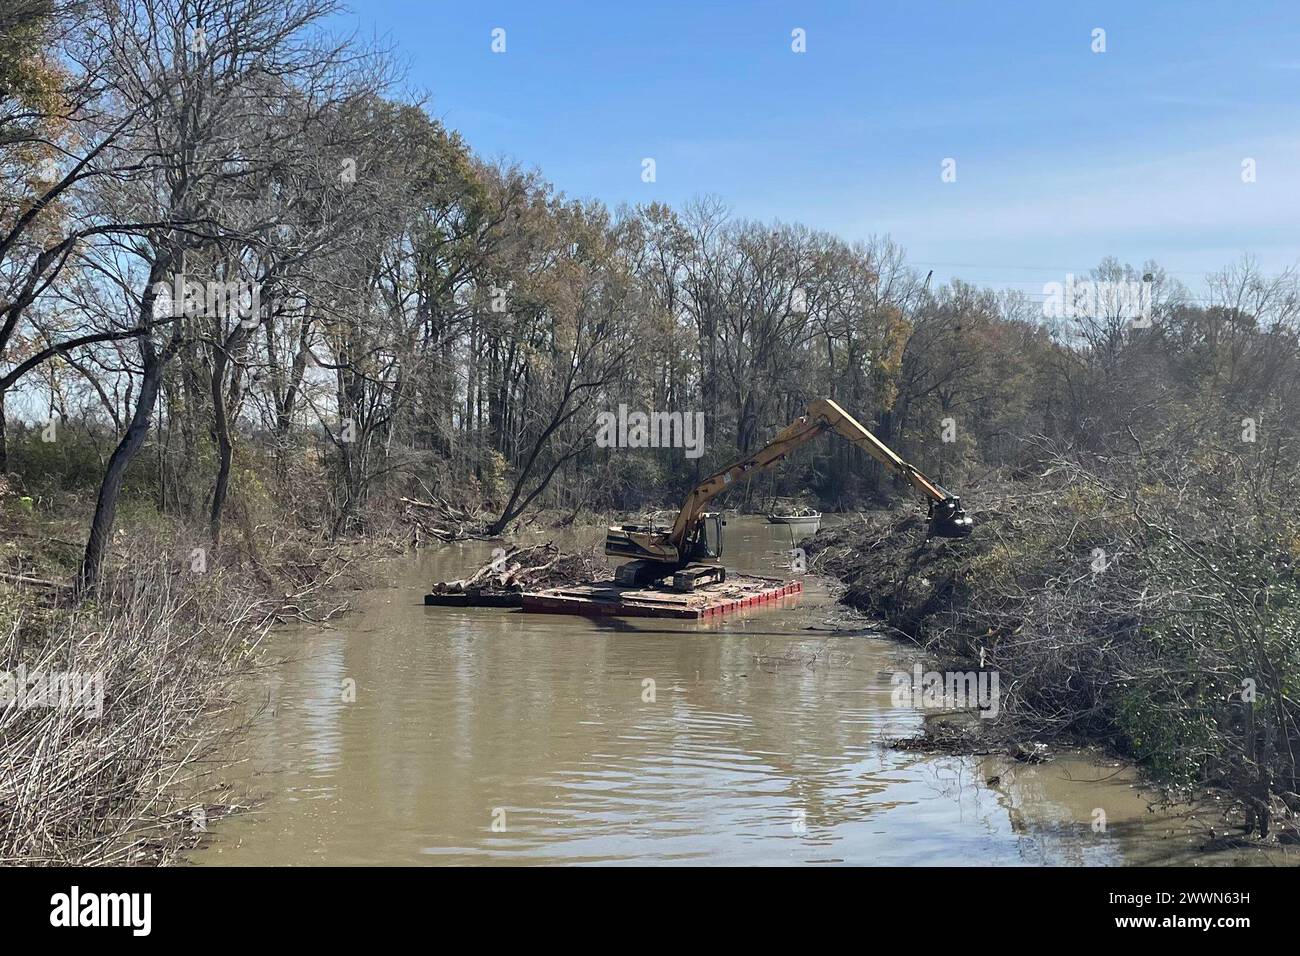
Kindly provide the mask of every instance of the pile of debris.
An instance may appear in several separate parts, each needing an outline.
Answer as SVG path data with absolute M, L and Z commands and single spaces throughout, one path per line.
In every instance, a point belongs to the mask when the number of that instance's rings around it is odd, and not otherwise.
M 980 537 L 954 543 L 928 538 L 925 516 L 911 513 L 869 514 L 800 543 L 808 556 L 808 571 L 838 578 L 847 587 L 841 599 L 847 605 L 879 619 L 918 642 L 928 636 L 926 626 L 937 621 L 948 623 L 954 610 L 967 596 L 962 575 L 970 552 L 982 547 L 987 539 Z
M 550 541 L 539 545 L 496 549 L 492 559 L 468 578 L 447 582 L 436 582 L 425 598 L 426 605 L 513 607 L 522 606 L 522 592 L 569 584 L 590 582 L 609 577 L 610 572 L 599 551 L 563 551 Z
M 484 516 L 453 504 L 446 499 L 431 495 L 428 501 L 403 497 L 399 500 L 403 506 L 402 516 L 404 521 L 411 526 L 412 544 L 418 549 L 427 537 L 447 542 L 484 538 Z

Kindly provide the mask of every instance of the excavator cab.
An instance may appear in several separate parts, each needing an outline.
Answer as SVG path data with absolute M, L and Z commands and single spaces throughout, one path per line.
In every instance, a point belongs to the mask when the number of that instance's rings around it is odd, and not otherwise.
M 702 513 L 698 527 L 698 531 L 689 556 L 691 560 L 704 560 L 717 559 L 722 556 L 723 542 L 723 529 L 726 523 L 722 513 Z
M 626 586 L 643 586 L 672 575 L 674 589 L 688 591 L 701 584 L 725 579 L 725 570 L 718 566 L 697 563 L 721 558 L 725 520 L 721 513 L 709 512 L 700 515 L 693 532 L 681 552 L 671 543 L 669 530 L 654 524 L 611 526 L 607 531 L 605 554 L 636 558 L 616 568 L 615 581 Z

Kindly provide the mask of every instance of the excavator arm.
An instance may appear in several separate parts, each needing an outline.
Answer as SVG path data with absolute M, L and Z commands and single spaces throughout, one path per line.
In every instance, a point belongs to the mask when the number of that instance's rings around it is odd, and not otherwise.
M 610 528 L 606 551 L 656 562 L 680 564 L 688 560 L 693 538 L 708 502 L 734 484 L 748 479 L 770 467 L 793 451 L 825 432 L 835 432 L 866 452 L 907 481 L 930 502 L 931 534 L 946 537 L 963 537 L 971 534 L 972 522 L 960 505 L 960 500 L 897 455 L 831 399 L 819 399 L 810 405 L 806 414 L 791 423 L 760 449 L 707 477 L 690 492 L 669 533 L 632 527 Z

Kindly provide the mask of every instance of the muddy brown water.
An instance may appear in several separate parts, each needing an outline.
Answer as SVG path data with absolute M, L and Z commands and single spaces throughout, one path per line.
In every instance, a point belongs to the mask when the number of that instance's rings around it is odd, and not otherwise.
M 758 864 L 1121 864 L 1256 862 L 1249 853 L 1204 854 L 1202 824 L 1184 815 L 1147 809 L 1154 796 L 1135 786 L 1132 772 L 1081 754 L 1031 766 L 1002 758 L 939 756 L 891 750 L 886 741 L 917 732 L 923 715 L 891 703 L 891 674 L 907 667 L 901 646 L 844 617 L 823 580 L 809 576 L 804 596 L 786 607 L 759 609 L 706 624 L 638 619 L 595 620 L 490 609 L 424 608 L 421 597 L 432 581 L 459 577 L 491 558 L 492 543 L 466 542 L 383 564 L 378 585 L 353 595 L 354 611 L 327 629 L 287 628 L 273 636 L 269 652 L 285 662 L 260 670 L 249 693 L 251 725 L 223 778 L 257 799 L 253 810 L 217 822 L 190 862 L 207 865 L 649 863 Z M 732 518 L 727 529 L 727 565 L 741 571 L 789 576 L 789 532 L 758 519 Z M 565 536 L 564 545 L 599 540 L 601 528 Z

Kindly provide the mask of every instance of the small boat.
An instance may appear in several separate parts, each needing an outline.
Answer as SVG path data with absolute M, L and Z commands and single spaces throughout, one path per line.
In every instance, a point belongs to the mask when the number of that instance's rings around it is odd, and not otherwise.
M 821 512 L 808 509 L 800 509 L 794 512 L 784 513 L 770 513 L 766 515 L 767 521 L 772 524 L 788 526 L 794 531 L 806 534 L 810 534 L 818 530 L 822 516 Z

